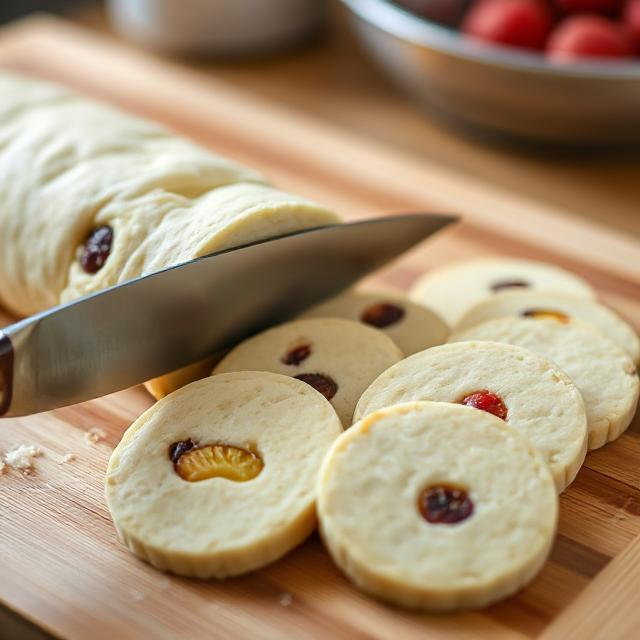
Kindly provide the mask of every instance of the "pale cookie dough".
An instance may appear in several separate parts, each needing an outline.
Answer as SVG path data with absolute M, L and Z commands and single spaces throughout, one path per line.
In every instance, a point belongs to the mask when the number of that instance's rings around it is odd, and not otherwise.
M 261 175 L 152 123 L 77 95 L 67 89 L 0 72 L 0 179 L 0 304 L 20 315 L 27 315 L 101 289 L 211 252 L 298 230 L 338 222 L 338 216 L 315 203 L 269 188 Z M 80 268 L 80 257 L 88 239 L 97 231 L 111 228 L 111 251 L 96 270 Z
M 157 401 L 164 397 L 190 383 L 209 376 L 213 367 L 224 357 L 225 352 L 221 352 L 204 359 L 148 381 L 144 383 L 145 388 Z
M 391 339 L 380 331 L 354 321 L 335 318 L 312 318 L 298 320 L 277 326 L 248 339 L 233 349 L 214 369 L 213 375 L 232 371 L 257 370 L 270 371 L 295 377 L 300 376 L 328 398 L 335 408 L 345 428 L 351 425 L 354 408 L 361 394 L 380 373 L 403 358 L 403 354 Z
M 462 342 L 432 348 L 407 358 L 382 373 L 362 395 L 355 410 L 354 421 L 385 407 L 405 402 L 426 400 L 455 403 L 472 402 L 478 393 L 487 391 L 498 401 L 500 411 L 506 413 L 506 422 L 527 436 L 548 463 L 558 491 L 562 491 L 573 481 L 583 462 L 587 451 L 587 420 L 583 400 L 580 393 L 567 375 L 550 361 L 523 348 L 494 342 Z
M 118 201 L 105 206 L 95 218 L 94 226 L 108 226 L 112 228 L 114 236 L 111 252 L 103 268 L 95 274 L 86 273 L 76 259 L 71 266 L 69 284 L 62 294 L 62 300 L 68 300 L 217 251 L 287 233 L 338 222 L 338 217 L 327 209 L 305 199 L 284 193 L 263 185 L 241 183 L 218 188 L 194 199 L 187 199 L 182 196 L 155 191 L 128 202 L 125 210 Z
M 446 341 L 448 334 L 448 327 L 440 317 L 429 309 L 409 300 L 403 294 L 378 291 L 361 291 L 349 290 L 309 310 L 301 317 L 339 317 L 359 321 L 379 329 L 388 335 L 398 345 L 405 355 L 409 355 Z
M 633 328 L 609 308 L 594 301 L 572 296 L 534 291 L 511 291 L 488 299 L 479 303 L 466 312 L 453 331 L 461 331 L 486 321 L 496 318 L 510 316 L 537 317 L 551 316 L 561 321 L 567 318 L 575 318 L 591 325 L 613 341 L 633 358 L 636 363 L 640 362 L 640 340 Z
M 0 302 L 18 314 L 29 314 L 59 303 L 77 247 L 93 227 L 96 216 L 107 205 L 126 213 L 146 194 L 153 192 L 158 199 L 188 200 L 224 185 L 239 182 L 263 182 L 260 175 L 169 132 L 162 127 L 77 95 L 64 88 L 2 72 L 0 76 L 0 92 L 3 98 L 0 115 Z
M 448 611 L 486 606 L 509 595 L 530 582 L 543 565 L 551 547 L 557 522 L 558 503 L 553 480 L 541 455 L 521 432 L 490 414 L 459 405 L 430 402 L 417 402 L 391 407 L 367 416 L 335 441 L 323 463 L 319 479 L 318 512 L 322 537 L 337 565 L 363 590 L 398 605 L 436 611 Z M 466 491 L 447 500 L 446 488 Z M 433 492 L 425 511 L 425 491 Z
M 614 343 L 587 324 L 574 320 L 564 323 L 549 319 L 531 319 L 507 317 L 491 320 L 451 336 L 449 341 L 485 340 L 509 343 L 529 349 L 551 360 L 567 373 L 582 394 L 587 414 L 589 437 L 589 449 L 596 449 L 619 437 L 630 424 L 636 409 L 640 387 L 635 365 L 629 356 Z
M 317 474 L 323 457 L 342 429 L 334 410 L 327 401 L 305 384 L 287 377 L 263 372 L 243 372 L 207 378 L 191 384 L 163 399 L 142 415 L 126 433 L 110 459 L 106 479 L 107 502 L 120 538 L 130 550 L 159 569 L 200 578 L 220 578 L 245 573 L 277 560 L 307 537 L 316 526 L 315 506 Z M 250 479 L 241 482 L 218 476 L 192 481 L 183 478 L 177 471 L 190 453 L 198 455 L 206 445 L 226 445 L 250 452 L 264 466 Z M 196 449 L 185 448 L 182 456 L 178 458 L 174 444 L 190 440 Z M 171 449 L 177 459 L 175 466 L 170 457 Z
M 428 272 L 414 283 L 409 296 L 416 301 L 435 310 L 451 327 L 455 327 L 467 311 L 479 302 L 500 293 L 514 289 L 543 291 L 576 296 L 588 299 L 595 299 L 595 292 L 586 282 L 577 276 L 556 266 L 539 262 L 507 258 L 482 258 L 450 264 Z

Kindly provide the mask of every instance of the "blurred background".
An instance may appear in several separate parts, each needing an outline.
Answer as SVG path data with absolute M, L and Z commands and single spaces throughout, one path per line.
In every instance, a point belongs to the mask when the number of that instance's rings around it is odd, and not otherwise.
M 584 4 L 597 8 L 596 19 L 617 29 L 628 3 L 640 0 L 505 0 L 517 3 L 545 2 L 553 9 L 542 18 L 525 13 L 497 20 L 507 31 L 495 31 L 496 19 L 468 15 L 476 5 L 468 0 L 157 0 L 1 0 L 0 22 L 3 26 L 35 12 L 50 12 L 92 31 L 96 37 L 113 38 L 193 68 L 337 128 L 366 137 L 518 195 L 640 237 L 640 59 L 626 59 L 620 43 L 596 33 L 587 34 L 587 48 L 600 47 L 608 59 L 569 60 L 565 65 L 553 64 L 549 47 L 544 52 L 531 36 L 540 32 L 548 44 L 568 19 L 574 20 Z M 581 49 L 584 41 L 570 33 L 554 50 Z M 508 42 L 515 32 L 522 42 Z M 501 46 L 486 45 L 491 38 Z

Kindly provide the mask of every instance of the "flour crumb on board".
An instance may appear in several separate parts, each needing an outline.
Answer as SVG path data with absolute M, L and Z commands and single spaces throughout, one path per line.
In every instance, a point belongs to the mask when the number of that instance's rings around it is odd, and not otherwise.
M 131 597 L 133 601 L 139 602 L 143 601 L 145 599 L 145 595 L 144 592 L 135 589 L 131 589 L 130 592 Z
M 95 427 L 93 427 L 85 432 L 84 437 L 85 443 L 88 445 L 94 445 L 104 440 L 107 436 L 106 432 L 102 429 Z
M 35 458 L 42 456 L 43 452 L 39 447 L 32 445 L 20 445 L 8 451 L 2 462 L 3 470 L 5 465 L 9 467 L 27 474 L 31 473 L 34 469 L 35 465 Z
M 61 460 L 61 464 L 68 463 L 76 460 L 77 458 L 76 454 L 72 452 L 66 452 L 63 456 Z
M 291 606 L 291 605 L 293 601 L 293 597 L 291 593 L 287 592 L 284 592 L 280 595 L 279 600 L 280 606 L 287 607 Z

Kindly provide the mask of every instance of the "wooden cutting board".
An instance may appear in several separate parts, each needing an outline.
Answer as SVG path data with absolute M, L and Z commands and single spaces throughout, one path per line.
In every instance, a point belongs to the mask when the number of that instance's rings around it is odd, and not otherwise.
M 0 477 L 0 602 L 58 636 L 66 638 L 390 638 L 637 638 L 640 620 L 635 600 L 640 581 L 640 426 L 638 419 L 621 439 L 590 455 L 574 484 L 562 495 L 559 534 L 549 562 L 532 584 L 515 597 L 480 612 L 452 615 L 431 615 L 408 612 L 382 604 L 358 592 L 338 573 L 316 536 L 275 565 L 242 578 L 219 582 L 200 582 L 161 575 L 126 552 L 117 541 L 102 494 L 103 476 L 110 452 L 128 425 L 152 403 L 142 388 L 135 388 L 89 403 L 36 416 L 5 421 L 0 427 L 0 451 L 21 444 L 37 444 L 44 452 L 33 475 L 25 477 L 13 471 Z M 385 284 L 404 288 L 425 269 L 458 258 L 497 253 L 547 260 L 574 270 L 597 287 L 603 299 L 640 329 L 640 243 L 587 224 L 565 212 L 556 211 L 354 137 L 236 91 L 219 82 L 48 18 L 35 18 L 0 32 L 0 66 L 59 81 L 145 116 L 153 117 L 213 148 L 262 170 L 280 186 L 331 204 L 350 218 L 400 211 L 438 209 L 463 213 L 464 223 L 421 247 L 376 278 Z M 89 428 L 103 429 L 106 438 L 94 444 L 85 440 Z M 76 454 L 73 461 L 63 462 L 67 451 Z

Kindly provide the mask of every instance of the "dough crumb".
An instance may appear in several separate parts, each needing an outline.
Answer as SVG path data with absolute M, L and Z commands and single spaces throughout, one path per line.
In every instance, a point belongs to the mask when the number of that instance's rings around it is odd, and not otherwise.
M 75 453 L 71 452 L 66 452 L 63 456 L 61 462 L 62 463 L 68 463 L 73 461 L 77 459 L 77 457 Z
M 131 596 L 134 601 L 139 602 L 143 601 L 145 599 L 145 595 L 144 592 L 134 589 L 133 588 L 130 592 Z
M 94 445 L 105 439 L 107 435 L 105 431 L 101 429 L 96 427 L 91 427 L 84 435 L 84 440 L 87 445 Z
M 292 605 L 293 599 L 292 594 L 288 592 L 285 592 L 280 595 L 279 600 L 280 605 L 284 607 L 288 607 Z
M 31 473 L 34 469 L 35 464 L 34 459 L 44 454 L 39 447 L 32 445 L 21 445 L 10 450 L 5 456 L 3 463 L 3 467 L 6 465 L 14 469 L 22 471 L 24 473 Z

